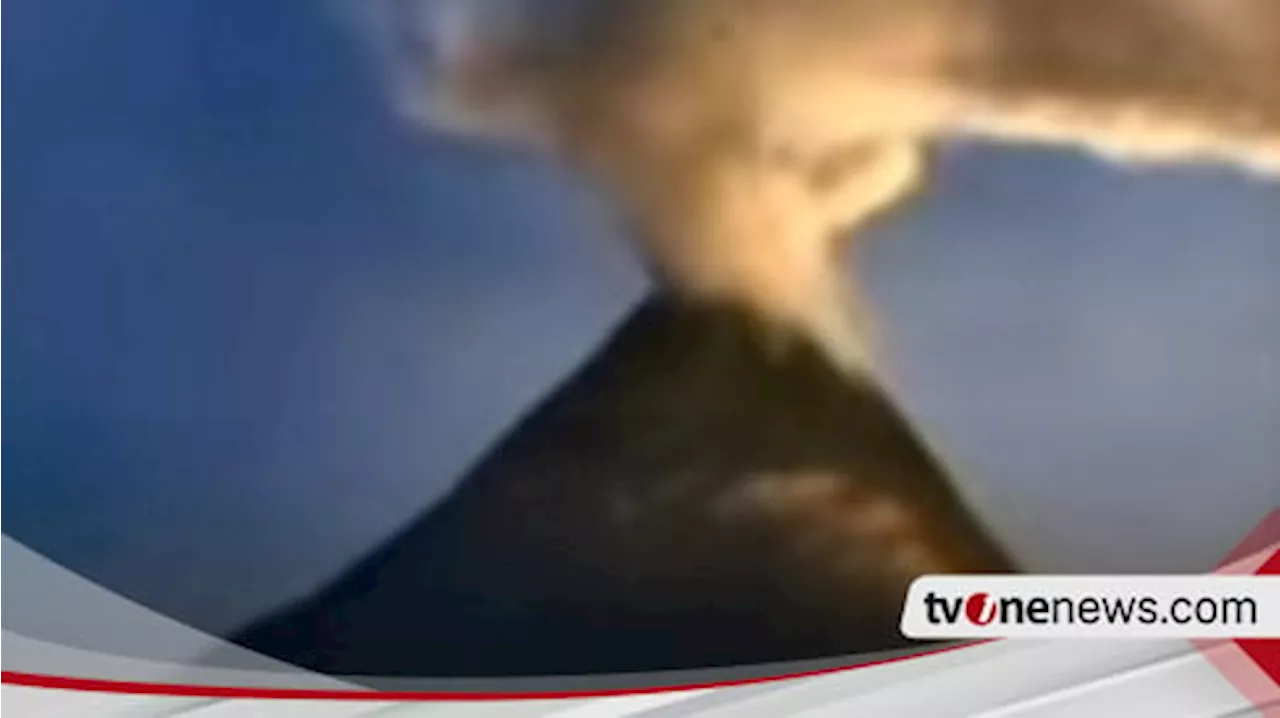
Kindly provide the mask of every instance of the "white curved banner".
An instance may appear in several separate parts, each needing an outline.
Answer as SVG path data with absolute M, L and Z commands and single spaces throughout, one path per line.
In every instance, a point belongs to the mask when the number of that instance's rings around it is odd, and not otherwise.
M 961 716 L 1272 716 L 1280 712 L 1280 686 L 1271 676 L 1280 640 L 1195 642 L 1181 639 L 1001 640 L 946 647 L 927 654 L 891 657 L 868 664 L 857 659 L 816 669 L 778 668 L 775 673 L 722 673 L 700 683 L 697 675 L 656 675 L 620 688 L 606 676 L 544 680 L 540 683 L 453 681 L 450 687 L 423 688 L 384 682 L 386 689 L 367 688 L 375 679 L 341 680 L 309 673 L 235 649 L 92 584 L 5 537 L 4 550 L 15 601 L 6 623 L 23 616 L 25 603 L 40 595 L 78 603 L 83 614 L 127 628 L 168 654 L 156 659 L 124 657 L 80 647 L 62 646 L 5 628 L 4 705 L 20 716 L 195 716 L 199 718 L 238 715 L 289 716 L 425 715 L 474 716 L 774 716 L 778 715 Z M 1273 543 L 1224 565 L 1217 577 L 1175 579 L 1186 585 L 1256 584 L 1242 575 L 1275 572 L 1280 565 L 1280 543 Z M 1274 612 L 1276 596 L 1268 592 L 1259 599 Z M 224 652 L 216 667 L 204 659 L 214 650 Z

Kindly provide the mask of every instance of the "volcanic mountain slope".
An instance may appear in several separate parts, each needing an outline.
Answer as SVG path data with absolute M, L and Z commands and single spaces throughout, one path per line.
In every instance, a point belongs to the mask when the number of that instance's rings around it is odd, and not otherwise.
M 907 585 L 922 572 L 1013 572 L 1013 562 L 968 510 L 927 448 L 880 388 L 832 368 L 821 352 L 798 338 L 788 344 L 766 342 L 757 318 L 727 307 L 688 303 L 657 295 L 635 310 L 592 359 L 506 435 L 449 496 L 321 592 L 259 623 L 232 639 L 243 646 L 321 672 L 372 675 L 471 676 L 540 675 L 689 668 L 821 657 L 906 646 L 896 627 Z

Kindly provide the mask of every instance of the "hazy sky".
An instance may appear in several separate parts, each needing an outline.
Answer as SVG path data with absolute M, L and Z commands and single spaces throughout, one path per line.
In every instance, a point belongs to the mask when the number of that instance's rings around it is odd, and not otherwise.
M 577 363 L 645 288 L 603 212 L 565 178 L 517 159 L 418 137 L 396 124 L 369 73 L 316 3 L 251 0 L 24 0 L 12 3 L 2 79 L 9 90 L 4 279 L 6 533 L 96 580 L 204 627 L 225 628 L 314 585 L 428 505 L 515 415 Z M 863 238 L 864 271 L 885 314 L 901 395 L 1003 536 L 1035 567 L 1058 570 L 1187 570 L 1207 567 L 1280 500 L 1280 189 L 1217 169 L 1124 175 L 1075 155 L 965 147 L 947 153 L 938 185 L 913 208 Z

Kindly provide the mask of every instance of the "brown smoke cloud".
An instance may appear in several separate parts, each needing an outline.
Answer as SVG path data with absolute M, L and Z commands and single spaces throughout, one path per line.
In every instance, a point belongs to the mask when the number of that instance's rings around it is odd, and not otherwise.
M 1280 0 L 402 0 L 382 3 L 383 39 L 391 37 L 400 84 L 421 120 L 439 129 L 547 151 L 611 188 L 637 235 L 655 274 L 669 286 L 693 298 L 747 304 L 784 335 L 797 330 L 816 340 L 845 367 L 865 367 L 874 352 L 840 259 L 841 241 L 869 219 L 904 202 L 928 176 L 928 146 L 942 138 L 968 136 L 1003 142 L 1071 145 L 1126 164 L 1217 161 L 1280 178 Z

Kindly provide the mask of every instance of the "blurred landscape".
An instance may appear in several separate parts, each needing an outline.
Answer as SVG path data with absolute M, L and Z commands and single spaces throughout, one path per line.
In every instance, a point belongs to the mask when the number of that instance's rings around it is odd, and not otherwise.
M 162 0 L 13 2 L 3 76 L 9 91 L 8 263 L 2 269 L 8 389 L 4 402 L 5 533 L 99 583 L 208 631 L 227 629 L 316 586 L 430 504 L 507 425 L 586 356 L 647 286 L 591 188 L 523 159 L 416 135 L 394 118 L 370 68 L 319 3 Z M 976 506 L 1031 568 L 1047 571 L 1195 571 L 1208 569 L 1280 499 L 1280 187 L 1212 167 L 1124 173 L 1072 153 L 969 146 L 944 149 L 938 182 L 918 203 L 860 239 L 858 267 L 882 310 L 898 395 L 958 474 Z

